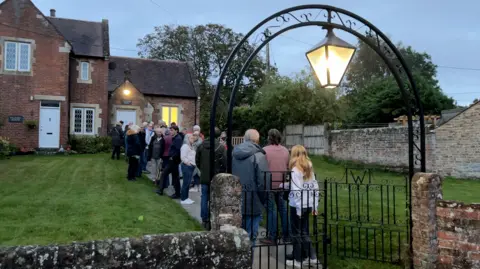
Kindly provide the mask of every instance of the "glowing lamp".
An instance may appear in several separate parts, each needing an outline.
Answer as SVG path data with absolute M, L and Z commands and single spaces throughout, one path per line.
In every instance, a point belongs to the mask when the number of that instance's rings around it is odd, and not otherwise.
M 318 79 L 322 88 L 334 88 L 338 87 L 355 52 L 356 48 L 343 40 L 334 35 L 333 30 L 329 28 L 326 36 L 327 37 L 305 54 Z

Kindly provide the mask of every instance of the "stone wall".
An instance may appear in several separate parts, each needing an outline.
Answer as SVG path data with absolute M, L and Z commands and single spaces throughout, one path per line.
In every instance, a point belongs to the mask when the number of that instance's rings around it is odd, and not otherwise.
M 333 130 L 329 132 L 328 147 L 328 155 L 336 159 L 356 161 L 387 166 L 398 167 L 404 167 L 408 166 L 408 129 L 404 127 L 390 127 L 388 128 L 371 128 L 361 129 Z
M 419 173 L 414 176 L 412 183 L 412 216 L 413 226 L 412 230 L 413 236 L 413 259 L 415 268 L 441 268 L 445 269 L 456 268 L 467 268 L 480 269 L 480 204 L 471 204 L 469 205 L 453 201 L 442 201 L 441 177 L 435 174 Z
M 155 268 L 161 269 L 172 268 L 178 269 L 191 268 L 251 268 L 251 248 L 247 233 L 241 229 L 233 228 L 227 231 L 197 232 L 145 236 L 141 238 L 112 239 L 82 243 L 73 243 L 69 245 L 49 246 L 30 246 L 7 248 L 0 248 L 0 269 L 19 269 L 60 268 L 64 269 L 75 268 L 134 268 L 138 269 Z
M 6 248 L 0 248 L 0 269 L 41 269 L 45 268 L 66 269 L 100 268 L 109 269 L 131 268 L 140 269 L 171 269 L 229 268 L 248 269 L 252 268 L 252 249 L 248 234 L 241 227 L 240 203 L 242 188 L 238 178 L 229 174 L 218 174 L 211 182 L 211 210 L 212 232 L 193 232 L 158 235 L 150 235 L 139 238 L 120 238 L 80 243 L 75 242 L 69 245 L 33 246 L 25 246 Z
M 435 130 L 436 136 L 435 172 L 443 175 L 461 178 L 480 178 L 480 136 L 477 122 L 480 118 L 480 103 L 476 103 L 467 109 L 462 113 L 453 118 L 442 125 Z

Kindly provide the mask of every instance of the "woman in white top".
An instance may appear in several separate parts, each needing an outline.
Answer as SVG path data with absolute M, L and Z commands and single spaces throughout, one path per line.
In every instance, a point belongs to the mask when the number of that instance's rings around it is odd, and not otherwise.
M 183 176 L 183 182 L 181 192 L 181 204 L 185 204 L 189 205 L 194 203 L 194 201 L 188 198 L 189 192 L 189 188 L 193 175 L 193 173 L 196 167 L 195 161 L 195 157 L 196 153 L 193 147 L 194 137 L 189 135 L 187 143 L 182 145 L 180 157 L 181 157 L 181 168 Z
M 316 255 L 316 251 L 311 242 L 309 231 L 309 216 L 317 212 L 319 201 L 319 187 L 315 177 L 312 164 L 304 147 L 300 145 L 297 145 L 292 148 L 291 157 L 289 164 L 289 168 L 291 171 L 291 183 L 284 187 L 290 189 L 289 198 L 290 218 L 292 234 L 293 248 L 293 260 L 287 260 L 287 265 L 298 267 L 304 266 L 315 265 L 318 263 Z

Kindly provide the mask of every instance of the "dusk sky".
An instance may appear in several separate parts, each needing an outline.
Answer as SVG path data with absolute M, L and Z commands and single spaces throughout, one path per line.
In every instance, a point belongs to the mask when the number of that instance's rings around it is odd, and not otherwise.
M 137 57 L 136 46 L 138 39 L 153 31 L 153 27 L 165 24 L 193 25 L 211 23 L 223 24 L 239 32 L 245 33 L 262 19 L 282 9 L 301 4 L 321 3 L 337 6 L 351 11 L 369 20 L 391 38 L 393 42 L 412 46 L 415 50 L 429 53 L 438 68 L 438 79 L 444 92 L 455 99 L 461 105 L 467 105 L 480 96 L 480 17 L 478 13 L 480 2 L 471 0 L 459 1 L 410 0 L 396 1 L 374 0 L 325 0 L 318 2 L 299 0 L 246 0 L 242 1 L 198 0 L 170 1 L 157 0 L 32 0 L 44 14 L 48 16 L 50 8 L 55 8 L 59 17 L 95 21 L 108 18 L 110 26 L 111 55 Z M 307 66 L 305 51 L 324 37 L 325 33 L 317 27 L 291 31 L 278 38 L 271 43 L 272 60 L 283 75 L 291 75 Z M 344 39 L 355 45 L 356 41 L 352 36 L 339 34 Z

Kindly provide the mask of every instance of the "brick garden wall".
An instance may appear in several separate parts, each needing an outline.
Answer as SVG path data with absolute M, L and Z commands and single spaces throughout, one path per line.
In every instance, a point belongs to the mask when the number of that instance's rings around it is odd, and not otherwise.
M 440 268 L 480 268 L 480 204 L 464 204 L 459 202 L 449 201 L 438 201 L 436 210 L 437 222 L 437 227 L 439 258 Z
M 442 178 L 435 174 L 419 173 L 414 176 L 412 183 L 413 257 L 414 264 L 416 269 L 439 268 L 446 269 L 461 268 L 470 269 L 468 268 L 480 269 L 480 204 L 464 204 L 460 202 L 442 200 Z

